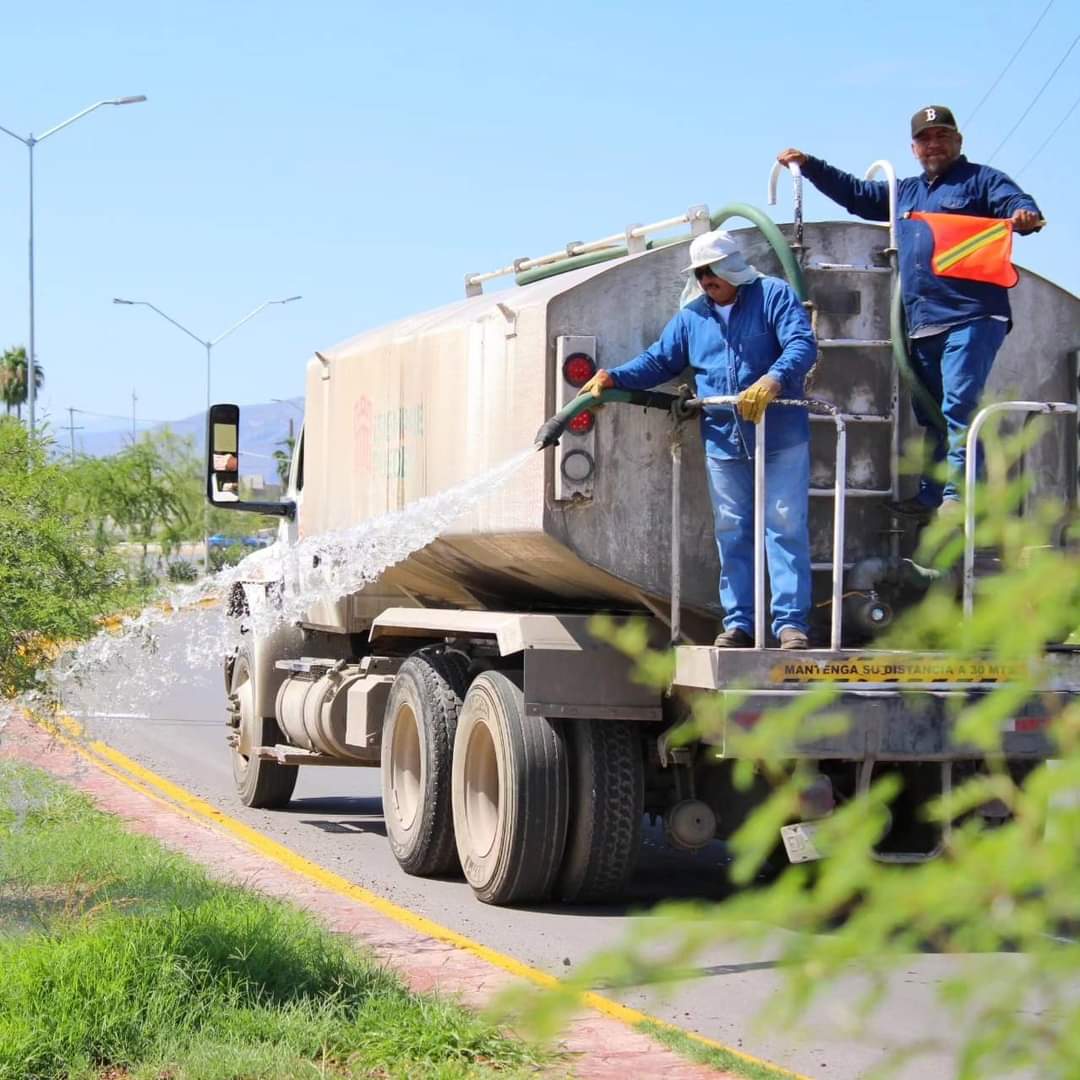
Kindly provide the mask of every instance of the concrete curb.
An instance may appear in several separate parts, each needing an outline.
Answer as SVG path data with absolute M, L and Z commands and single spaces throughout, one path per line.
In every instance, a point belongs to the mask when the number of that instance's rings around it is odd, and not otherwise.
M 292 903 L 314 914 L 334 932 L 349 935 L 401 978 L 416 993 L 438 992 L 473 1008 L 483 1007 L 501 990 L 520 981 L 514 975 L 455 945 L 419 932 L 362 903 L 340 894 L 263 856 L 237 838 L 205 822 L 128 779 L 67 738 L 51 735 L 21 716 L 8 722 L 0 748 L 0 757 L 35 766 L 88 794 L 99 808 L 123 819 L 134 831 L 146 834 L 203 866 L 212 876 Z M 564 1074 L 588 1080 L 626 1080 L 627 1076 L 660 1077 L 670 1080 L 738 1080 L 734 1074 L 689 1062 L 629 1025 L 590 1009 L 569 1023 L 557 1045 L 569 1057 Z

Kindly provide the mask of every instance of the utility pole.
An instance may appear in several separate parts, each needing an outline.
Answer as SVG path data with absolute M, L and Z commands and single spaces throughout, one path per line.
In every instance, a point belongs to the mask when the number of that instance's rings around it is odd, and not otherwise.
M 75 463 L 75 453 L 74 434 L 76 430 L 81 430 L 85 429 L 81 426 L 77 428 L 74 424 L 74 414 L 77 410 L 72 407 L 68 407 L 69 417 L 69 433 L 70 455 L 71 462 Z
M 132 440 L 134 445 L 137 437 L 136 432 L 136 408 L 137 398 L 135 388 L 133 388 L 132 393 Z

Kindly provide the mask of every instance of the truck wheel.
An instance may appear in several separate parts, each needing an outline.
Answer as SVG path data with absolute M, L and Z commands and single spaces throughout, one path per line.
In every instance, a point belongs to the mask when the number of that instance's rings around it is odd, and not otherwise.
M 503 672 L 487 671 L 471 684 L 462 709 L 454 744 L 452 798 L 457 849 L 465 876 L 478 898 L 485 903 L 502 904 L 546 899 L 553 889 L 564 851 L 569 805 L 568 762 L 560 723 L 546 718 L 525 716 L 523 691 L 515 680 Z
M 251 676 L 251 662 L 247 652 L 241 648 L 234 661 L 230 683 L 230 697 L 239 713 L 237 737 L 232 754 L 232 771 L 238 794 L 245 805 L 259 809 L 277 809 L 286 806 L 292 797 L 299 771 L 298 766 L 286 766 L 255 757 L 251 752 L 257 747 L 277 744 L 284 741 L 274 717 L 256 717 L 254 706 L 255 699 Z
M 639 734 L 631 724 L 593 719 L 569 722 L 567 736 L 570 760 L 571 807 L 567 842 L 558 891 L 567 902 L 586 903 L 617 899 L 621 895 L 635 867 L 640 844 L 644 803 L 644 764 Z
M 455 872 L 457 863 L 450 799 L 450 763 L 458 717 L 468 683 L 468 662 L 466 656 L 437 647 L 419 651 L 404 662 L 395 677 L 387 704 L 382 735 L 381 766 L 383 813 L 392 852 L 404 872 L 421 877 Z

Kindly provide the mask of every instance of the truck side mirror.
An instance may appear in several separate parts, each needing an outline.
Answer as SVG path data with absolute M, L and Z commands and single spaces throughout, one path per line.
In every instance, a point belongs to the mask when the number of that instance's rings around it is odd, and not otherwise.
M 208 475 L 207 496 L 212 504 L 239 502 L 239 409 L 236 405 L 220 404 L 211 406 L 208 428 Z
M 209 408 L 207 429 L 206 492 L 208 501 L 213 505 L 225 509 L 254 512 L 290 517 L 295 514 L 295 504 L 290 500 L 269 502 L 241 501 L 239 487 L 239 446 L 240 408 L 233 404 L 215 404 Z

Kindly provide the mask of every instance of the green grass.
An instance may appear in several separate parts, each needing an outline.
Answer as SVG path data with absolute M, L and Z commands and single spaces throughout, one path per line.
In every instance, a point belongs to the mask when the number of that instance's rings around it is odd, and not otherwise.
M 531 1074 L 540 1060 L 538 1052 L 445 1000 L 411 994 L 394 978 L 304 914 L 284 904 L 211 881 L 199 868 L 148 839 L 127 834 L 115 819 L 97 812 L 86 798 L 30 769 L 0 765 L 0 1080 L 98 1077 L 111 1068 L 134 1078 L 168 1077 L 172 1080 L 367 1076 L 457 1078 Z
M 788 1080 L 793 1074 L 788 1071 L 749 1061 L 735 1053 L 697 1041 L 683 1032 L 660 1024 L 646 1022 L 637 1026 L 641 1031 L 691 1060 L 728 1072 L 745 1080 Z

